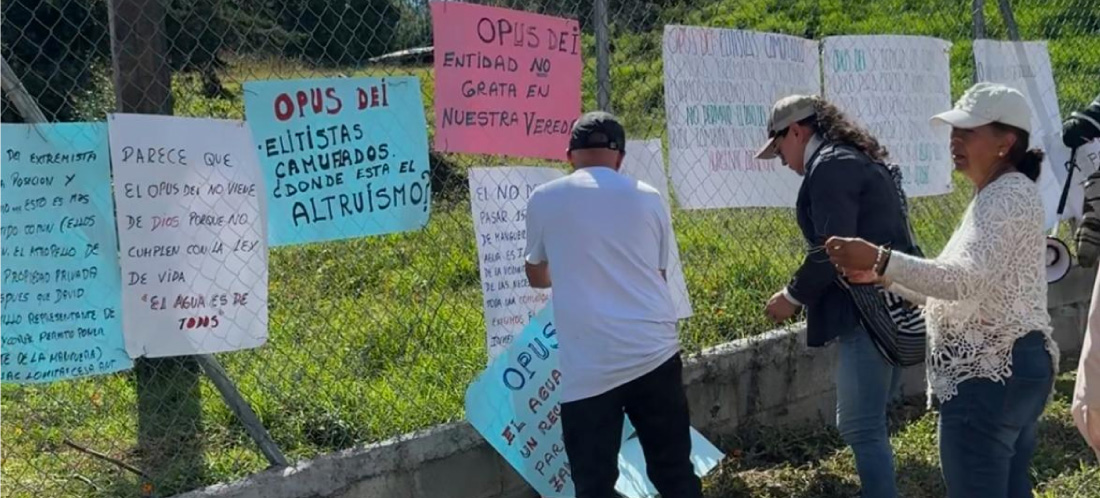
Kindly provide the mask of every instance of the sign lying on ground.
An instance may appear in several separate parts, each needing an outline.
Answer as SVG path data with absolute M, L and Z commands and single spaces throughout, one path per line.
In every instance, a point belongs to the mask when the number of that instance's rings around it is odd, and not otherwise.
M 554 326 L 552 305 L 548 305 L 533 317 L 529 323 L 515 339 L 466 390 L 465 405 L 468 421 L 542 497 L 571 497 L 575 495 L 569 464 L 562 441 L 559 394 L 556 390 L 565 374 L 559 370 L 557 331 Z M 619 461 L 620 476 L 615 489 L 631 498 L 641 498 L 654 495 L 653 487 L 645 476 L 645 466 L 639 444 L 627 419 Z M 692 428 L 692 459 L 697 475 L 703 476 L 719 463 L 724 455 Z

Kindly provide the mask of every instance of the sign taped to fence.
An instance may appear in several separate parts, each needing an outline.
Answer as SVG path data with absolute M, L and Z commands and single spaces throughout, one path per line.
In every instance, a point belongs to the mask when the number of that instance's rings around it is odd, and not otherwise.
M 791 94 L 820 94 L 818 42 L 780 34 L 718 28 L 665 25 L 663 39 L 664 88 L 669 145 L 670 175 L 680 206 L 687 209 L 734 207 L 793 207 L 801 179 L 778 160 L 758 160 L 753 157 L 767 139 L 767 120 L 774 101 Z
M 1050 230 L 1057 222 L 1057 207 L 1066 176 L 1064 165 L 1069 158 L 1069 152 L 1061 141 L 1062 123 L 1057 93 L 1046 42 L 1042 41 L 1020 42 L 985 40 L 974 40 L 973 48 L 977 80 L 1000 83 L 1017 89 L 1026 96 L 1032 111 L 1031 121 L 1030 146 L 1042 148 L 1046 155 L 1043 160 L 1039 186 L 1046 214 L 1045 226 Z M 1081 184 L 1086 177 L 1075 171 L 1076 180 L 1072 185 L 1063 218 L 1080 218 L 1083 207 L 1083 188 Z
M 559 386 L 564 373 L 559 370 L 557 331 L 553 323 L 553 307 L 549 304 L 535 315 L 515 340 L 468 387 L 465 398 L 467 418 L 471 424 L 542 497 L 573 497 L 575 493 L 561 432 Z M 652 496 L 644 491 L 653 488 L 644 474 L 644 461 L 634 447 L 637 443 L 627 418 L 619 461 L 620 476 L 615 489 L 632 498 Z M 697 475 L 704 475 L 722 459 L 722 453 L 692 428 L 692 459 Z
M 869 130 L 889 152 L 889 160 L 901 166 L 906 194 L 912 197 L 946 194 L 953 190 L 952 173 L 954 167 L 950 155 L 950 128 L 931 124 L 929 117 L 952 107 L 949 59 L 950 42 L 936 38 L 916 36 L 872 35 L 827 37 L 823 40 L 824 64 L 824 93 L 829 102 L 837 106 L 848 116 Z
M 668 185 L 668 178 L 666 173 L 661 139 L 651 140 L 628 140 L 626 147 L 627 152 L 619 172 L 656 188 L 660 193 L 671 213 Z M 673 230 L 670 247 L 669 264 L 666 274 L 672 298 L 676 308 L 677 317 L 682 319 L 692 316 L 693 312 L 685 280 L 677 242 Z
M 0 197 L 3 201 L 2 250 L 3 281 L 2 312 L 2 382 L 24 383 L 45 382 L 109 373 L 132 368 L 132 361 L 125 351 L 122 331 L 120 274 L 117 252 L 106 124 L 99 123 L 0 124 L 4 148 L 0 162 Z
M 110 114 L 109 124 L 123 287 L 123 322 L 127 350 L 132 357 L 159 357 L 223 352 L 258 347 L 266 341 L 268 320 L 268 286 L 265 188 L 249 128 L 243 121 L 128 114 Z
M 447 152 L 479 153 L 564 160 L 572 123 L 579 115 L 581 107 L 581 31 L 576 20 L 539 15 L 526 12 L 465 3 L 436 1 L 431 4 L 435 53 L 435 150 Z
M 274 246 L 333 240 L 420 229 L 429 221 L 431 190 L 426 123 L 418 77 L 360 78 L 252 81 L 244 83 L 245 107 L 267 185 L 269 242 Z
M 472 210 L 481 277 L 485 321 L 487 330 L 487 347 L 490 361 L 506 348 L 517 334 L 524 329 L 531 317 L 549 301 L 551 294 L 550 290 L 534 289 L 527 284 L 525 271 L 526 227 L 525 217 L 528 198 L 533 190 L 541 184 L 565 176 L 562 170 L 544 167 L 493 167 L 489 168 L 470 168 L 469 175 Z

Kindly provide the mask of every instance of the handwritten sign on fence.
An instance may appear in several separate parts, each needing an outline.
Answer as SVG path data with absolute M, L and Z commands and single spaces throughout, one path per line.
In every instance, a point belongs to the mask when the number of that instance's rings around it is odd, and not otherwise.
M 565 372 L 559 370 L 557 330 L 554 325 L 552 305 L 548 305 L 535 315 L 515 339 L 467 389 L 465 400 L 467 418 L 471 424 L 542 497 L 573 497 L 575 492 L 561 431 L 560 394 L 557 389 Z M 615 489 L 631 498 L 643 498 L 652 495 L 653 486 L 645 476 L 645 464 L 634 431 L 626 418 L 619 461 L 620 476 Z M 704 475 L 721 460 L 723 454 L 692 428 L 692 460 L 697 475 Z
M 265 179 L 270 212 L 269 223 L 270 243 L 275 246 L 349 238 L 418 229 L 427 223 L 430 211 L 431 191 L 426 124 L 418 79 L 414 77 L 361 78 L 253 81 L 245 83 L 245 107 Z
M 1032 111 L 1031 120 L 1030 146 L 1042 148 L 1045 152 L 1039 184 L 1045 210 L 1047 228 L 1053 227 L 1057 221 L 1057 206 L 1067 173 L 1063 166 L 1069 157 L 1068 152 L 1061 140 L 1061 129 L 1062 123 L 1054 78 L 1046 41 L 1018 42 L 987 40 L 975 40 L 973 47 L 977 80 L 1000 83 L 1017 89 L 1026 96 Z M 1073 182 L 1063 217 L 1080 217 L 1083 207 L 1083 189 L 1080 182 Z
M 267 247 L 264 185 L 249 129 L 242 121 L 117 114 L 108 118 L 123 282 L 123 319 L 127 350 L 132 357 L 159 357 L 231 351 L 261 346 L 267 339 Z
M 581 113 L 581 32 L 577 21 L 505 9 L 455 2 L 433 2 L 431 6 L 435 53 L 435 151 L 479 153 L 564 160 L 572 123 Z
M 24 383 L 52 381 L 120 371 L 133 365 L 124 347 L 121 324 L 120 285 L 106 125 L 87 123 L 57 124 L 2 124 L 0 130 L 4 140 L 0 166 L 0 181 L 3 221 L 0 231 L 3 274 L 2 309 L 2 381 Z
M 664 29 L 663 54 L 666 116 L 668 129 L 670 174 L 680 206 L 688 209 L 731 207 L 793 207 L 801 179 L 777 160 L 758 160 L 753 157 L 766 140 L 768 115 L 775 100 L 791 94 L 820 94 L 818 45 L 816 41 L 779 34 L 727 29 L 668 25 Z
M 546 305 L 551 295 L 550 291 L 531 288 L 526 280 L 524 255 L 526 247 L 526 209 L 529 196 L 540 184 L 562 177 L 565 173 L 559 169 L 540 167 L 494 167 L 490 168 L 470 168 L 469 175 L 471 202 L 481 275 L 489 360 L 493 359 L 511 343 L 515 335 L 522 331 L 532 316 Z
M 873 35 L 828 37 L 823 40 L 825 97 L 855 121 L 866 127 L 889 151 L 891 161 L 901 165 L 906 194 L 914 197 L 951 193 L 953 164 L 949 154 L 950 128 L 931 124 L 929 117 L 952 108 L 949 59 L 950 42 L 934 38 L 915 36 Z
M 668 189 L 668 178 L 666 173 L 661 140 L 628 140 L 626 148 L 627 152 L 620 170 L 621 173 L 651 186 L 659 191 L 666 204 L 666 208 L 670 209 L 671 202 Z M 693 313 L 685 280 L 675 233 L 672 233 L 669 263 L 666 274 L 678 318 L 689 318 Z

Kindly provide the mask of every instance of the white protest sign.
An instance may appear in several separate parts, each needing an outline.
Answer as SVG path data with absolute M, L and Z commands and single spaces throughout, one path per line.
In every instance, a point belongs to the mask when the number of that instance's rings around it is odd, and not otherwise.
M 664 30 L 663 53 L 666 117 L 668 129 L 670 174 L 680 205 L 688 209 L 732 207 L 793 207 L 801 179 L 778 160 L 758 160 L 753 157 L 767 139 L 767 122 L 771 108 L 778 99 L 793 94 L 821 94 L 817 41 L 785 35 L 738 30 L 668 25 Z
M 873 35 L 828 37 L 823 40 L 825 97 L 855 121 L 865 127 L 888 149 L 891 161 L 901 166 L 906 194 L 912 197 L 946 194 L 953 190 L 952 177 L 953 163 L 950 157 L 950 127 L 932 125 L 929 117 L 952 108 L 949 59 L 950 42 L 934 38 L 914 36 Z
M 615 487 L 616 491 L 627 497 L 645 498 L 658 496 L 658 491 L 648 478 L 647 473 L 644 452 L 637 434 L 628 418 L 624 425 L 626 430 L 630 433 L 625 441 L 621 444 L 618 460 L 620 475 Z M 689 458 L 697 475 L 704 476 L 721 462 L 725 455 L 692 426 L 690 430 L 691 450 Z
M 1046 152 L 1039 184 L 1046 215 L 1046 225 L 1048 229 L 1057 224 L 1057 206 L 1066 178 L 1065 163 L 1069 158 L 1069 152 L 1061 141 L 1061 131 L 1062 123 L 1051 65 L 1046 43 L 1042 41 L 1022 42 L 976 40 L 973 47 L 976 66 L 977 80 L 999 83 L 1012 87 L 1024 93 L 1031 107 L 1031 147 L 1040 147 Z M 1080 172 L 1076 172 L 1062 218 L 1080 218 L 1083 206 L 1083 190 L 1081 184 L 1085 178 Z
M 628 140 L 626 147 L 627 153 L 620 170 L 621 173 L 647 184 L 658 190 L 665 201 L 666 208 L 670 209 L 668 183 L 664 163 L 662 145 L 659 139 L 651 140 Z M 669 266 L 666 274 L 671 293 L 676 309 L 677 317 L 682 319 L 692 316 L 693 312 L 683 272 L 677 241 L 673 231 L 670 246 Z
M 1077 164 L 1081 169 L 1080 173 L 1075 171 L 1075 175 L 1082 175 L 1082 178 L 1086 177 L 1099 169 L 1100 169 L 1100 140 L 1094 140 L 1078 148 L 1076 160 Z
M 243 121 L 187 118 L 147 115 L 118 114 L 109 116 L 109 131 L 123 286 L 123 326 L 126 348 L 131 357 L 158 357 L 213 353 L 258 347 L 267 340 L 267 242 L 264 186 L 251 134 Z
M 485 321 L 487 329 L 487 346 L 490 361 L 509 345 L 515 335 L 522 331 L 534 314 L 545 306 L 550 298 L 550 291 L 531 288 L 528 284 L 525 271 L 526 229 L 525 216 L 528 198 L 534 189 L 545 182 L 562 177 L 565 173 L 559 169 L 540 167 L 495 167 L 491 168 L 470 168 L 469 175 L 472 210 L 483 292 Z

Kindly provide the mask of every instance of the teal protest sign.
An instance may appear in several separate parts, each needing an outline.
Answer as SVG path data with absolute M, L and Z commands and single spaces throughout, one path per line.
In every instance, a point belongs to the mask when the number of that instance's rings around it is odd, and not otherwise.
M 106 125 L 102 123 L 69 123 L 61 124 L 3 124 L 0 130 L 4 138 L 0 174 L 0 197 L 3 201 L 2 242 L 2 351 L 3 381 L 17 383 L 45 382 L 121 371 L 133 365 L 124 348 L 120 314 L 121 276 L 118 260 Z
M 563 372 L 559 371 L 557 331 L 553 323 L 553 309 L 551 303 L 534 316 L 523 330 L 512 342 L 467 389 L 465 403 L 467 418 L 472 425 L 542 497 L 573 497 L 574 493 L 570 467 L 562 440 L 559 392 Z M 644 459 L 628 418 L 624 424 L 623 444 L 619 457 L 620 476 L 615 488 L 629 498 L 646 498 L 656 493 L 646 477 Z M 718 464 L 723 455 L 696 431 L 692 429 L 692 461 L 698 475 L 703 475 Z
M 268 202 L 269 246 L 286 245 L 367 236 L 418 229 L 429 221 L 431 194 L 427 133 L 419 80 L 413 77 L 362 78 L 249 81 L 244 86 L 246 113 L 263 170 Z

